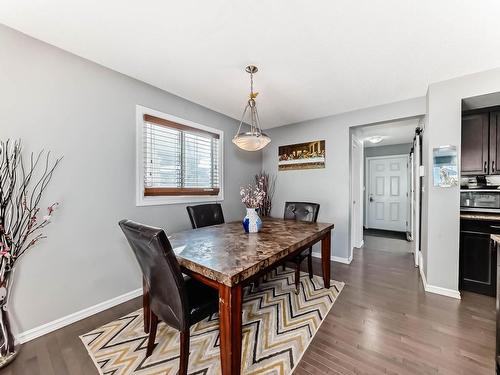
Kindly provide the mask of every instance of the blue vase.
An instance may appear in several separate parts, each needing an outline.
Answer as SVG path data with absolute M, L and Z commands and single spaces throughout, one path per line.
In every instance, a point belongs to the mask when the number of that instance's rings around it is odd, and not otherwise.
M 262 227 L 262 221 L 258 215 L 255 208 L 247 208 L 247 213 L 243 220 L 243 226 L 246 233 L 255 233 L 259 232 Z

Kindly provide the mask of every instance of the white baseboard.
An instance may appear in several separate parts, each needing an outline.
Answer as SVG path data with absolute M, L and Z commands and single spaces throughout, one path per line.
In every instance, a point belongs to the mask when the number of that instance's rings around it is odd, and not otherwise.
M 427 284 L 428 285 L 424 286 L 426 292 L 437 294 L 457 299 L 461 299 L 460 291 L 456 290 L 450 289 Z
M 362 248 L 364 245 L 364 239 L 360 241 L 358 245 L 354 245 L 353 247 L 356 248 Z
M 16 337 L 16 341 L 21 344 L 29 341 L 83 319 L 110 308 L 142 295 L 142 288 L 132 291 L 84 309 L 63 317 L 42 325 L 20 333 Z
M 425 280 L 424 286 L 426 285 L 426 281 L 424 269 L 423 264 L 423 257 L 422 252 L 418 250 L 418 265 L 421 277 L 422 277 L 423 283 Z
M 349 258 L 334 256 L 332 254 L 331 259 L 331 261 L 337 262 L 345 264 L 349 264 L 351 263 L 353 258 L 352 253 L 351 256 Z M 321 258 L 321 255 L 322 254 L 313 252 L 312 255 L 317 258 Z
M 425 291 L 427 292 L 441 295 L 457 299 L 461 299 L 460 291 L 446 288 L 444 288 L 428 284 L 426 278 L 423 267 L 423 259 L 422 254 L 423 253 L 419 252 L 419 266 L 420 274 L 423 286 Z

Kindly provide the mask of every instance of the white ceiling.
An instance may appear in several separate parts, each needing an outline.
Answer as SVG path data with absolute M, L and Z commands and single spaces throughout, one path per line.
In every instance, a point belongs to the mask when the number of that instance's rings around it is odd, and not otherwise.
M 416 127 L 419 125 L 419 117 L 405 120 L 389 122 L 373 125 L 362 126 L 354 128 L 353 134 L 364 143 L 364 147 L 374 147 L 398 144 L 411 143 L 414 137 Z M 377 144 L 373 144 L 367 140 L 370 138 L 376 136 L 382 136 L 383 140 Z
M 3 0 L 0 9 L 0 22 L 37 38 L 118 71 L 235 118 L 239 118 L 247 96 L 248 78 L 243 68 L 251 62 L 261 68 L 256 77 L 259 111 L 264 127 L 272 127 L 347 111 L 424 95 L 429 83 L 500 66 L 500 48 L 494 48 L 500 39 L 498 21 L 500 2 L 496 0 L 461 1 L 451 0 L 384 0 L 320 0 L 316 1 L 278 0 L 267 1 L 217 0 L 204 1 L 188 0 L 151 0 L 145 1 L 111 0 Z

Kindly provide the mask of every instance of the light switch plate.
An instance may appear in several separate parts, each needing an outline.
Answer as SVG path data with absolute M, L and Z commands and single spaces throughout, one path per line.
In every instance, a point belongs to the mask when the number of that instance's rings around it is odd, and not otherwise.
M 419 165 L 419 176 L 421 177 L 425 176 L 425 168 L 422 164 L 420 167 Z

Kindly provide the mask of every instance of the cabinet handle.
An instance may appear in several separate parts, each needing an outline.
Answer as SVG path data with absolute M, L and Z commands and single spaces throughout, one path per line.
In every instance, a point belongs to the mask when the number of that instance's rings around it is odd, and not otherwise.
M 495 165 L 494 167 L 495 163 L 496 162 L 492 161 L 492 173 L 496 172 L 495 171 Z
M 484 173 L 487 173 L 487 161 L 485 161 L 484 164 Z

